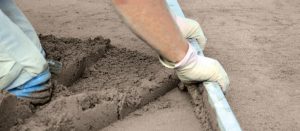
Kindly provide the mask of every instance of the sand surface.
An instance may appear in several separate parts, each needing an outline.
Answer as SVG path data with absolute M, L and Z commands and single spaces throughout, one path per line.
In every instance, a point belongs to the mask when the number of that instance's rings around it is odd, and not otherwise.
M 180 0 L 182 6 L 188 17 L 194 18 L 201 24 L 208 39 L 208 44 L 205 52 L 207 56 L 217 58 L 224 66 L 231 79 L 231 88 L 227 96 L 228 100 L 234 111 L 243 129 L 247 131 L 273 131 L 290 130 L 295 131 L 300 130 L 300 81 L 300 50 L 300 33 L 300 0 L 233 0 L 219 1 L 197 0 Z M 32 22 L 39 33 L 46 34 L 53 34 L 57 36 L 73 37 L 84 38 L 93 37 L 101 35 L 112 40 L 111 44 L 120 47 L 125 47 L 131 50 L 136 50 L 154 56 L 156 54 L 140 40 L 131 33 L 118 17 L 114 11 L 109 0 L 98 1 L 96 0 L 59 0 L 55 1 L 43 0 L 17 0 L 18 3 Z
M 63 66 L 61 73 L 53 76 L 52 81 L 54 86 L 52 99 L 48 104 L 41 106 L 36 106 L 32 111 L 34 114 L 25 118 L 21 117 L 17 118 L 16 125 L 11 130 L 21 131 L 26 130 L 73 130 L 80 131 L 87 130 L 92 131 L 99 130 L 117 120 L 123 118 L 132 112 L 164 94 L 176 86 L 178 82 L 172 70 L 165 70 L 158 62 L 156 58 L 136 51 L 130 51 L 124 48 L 117 48 L 111 45 L 109 40 L 102 37 L 98 37 L 91 39 L 83 40 L 75 38 L 58 38 L 54 36 L 45 36 L 41 35 L 40 38 L 48 57 L 61 62 Z M 25 111 L 17 109 L 16 113 Z
M 157 100 L 134 112 L 124 119 L 118 121 L 107 127 L 102 130 L 105 131 L 184 131 L 205 131 L 199 123 L 199 121 L 196 117 L 193 112 L 194 111 L 193 107 L 190 102 L 190 96 L 176 89 L 174 89 L 168 93 Z

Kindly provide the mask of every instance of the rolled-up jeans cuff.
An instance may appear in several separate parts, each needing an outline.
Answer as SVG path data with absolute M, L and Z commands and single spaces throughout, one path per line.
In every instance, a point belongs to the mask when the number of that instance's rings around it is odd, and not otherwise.
M 23 69 L 23 66 L 17 63 L 15 63 L 15 64 L 7 75 L 0 79 L 0 83 L 5 83 L 4 85 L 0 87 L 0 89 L 9 90 L 20 86 L 24 84 L 28 81 L 38 75 L 36 74 L 30 73 Z
M 23 70 L 22 71 L 21 73 L 16 80 L 10 85 L 8 86 L 6 90 L 8 90 L 18 87 L 22 85 L 33 78 L 34 77 L 33 74 L 30 73 Z

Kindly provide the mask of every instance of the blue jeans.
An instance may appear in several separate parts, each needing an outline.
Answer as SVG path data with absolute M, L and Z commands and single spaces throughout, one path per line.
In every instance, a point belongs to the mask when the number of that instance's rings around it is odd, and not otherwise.
M 49 73 L 48 69 L 48 65 L 45 59 L 45 54 L 43 50 L 38 37 L 34 29 L 28 20 L 19 8 L 18 8 L 13 0 L 0 0 L 0 89 L 8 90 L 9 91 L 15 88 L 21 89 L 22 86 L 30 81 L 34 78 L 38 81 L 37 76 L 49 76 L 42 78 L 47 81 L 50 77 L 50 73 Z M 38 84 L 41 85 L 41 83 Z

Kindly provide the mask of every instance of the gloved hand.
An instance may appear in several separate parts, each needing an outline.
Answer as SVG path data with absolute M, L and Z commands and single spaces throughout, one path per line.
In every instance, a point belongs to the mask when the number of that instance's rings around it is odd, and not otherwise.
M 190 19 L 177 16 L 173 16 L 175 21 L 181 32 L 184 38 L 195 38 L 198 42 L 202 50 L 206 49 L 205 48 L 206 42 L 207 44 L 207 39 L 204 34 L 200 25 L 197 21 Z
M 160 62 L 165 66 L 169 68 L 174 68 L 179 79 L 184 83 L 190 83 L 202 81 L 210 81 L 217 82 L 221 87 L 224 93 L 228 88 L 229 86 L 229 79 L 227 74 L 220 63 L 218 61 L 211 58 L 206 57 L 197 55 L 197 53 L 195 49 L 189 44 L 189 48 L 187 53 L 183 59 L 178 63 L 177 64 L 173 64 L 169 62 L 163 58 L 160 57 Z
M 47 70 L 44 71 L 24 84 L 18 87 L 8 90 L 8 92 L 17 96 L 18 98 L 27 100 L 34 104 L 42 104 L 50 100 L 51 96 L 52 86 L 50 82 L 48 82 L 51 76 L 50 72 Z

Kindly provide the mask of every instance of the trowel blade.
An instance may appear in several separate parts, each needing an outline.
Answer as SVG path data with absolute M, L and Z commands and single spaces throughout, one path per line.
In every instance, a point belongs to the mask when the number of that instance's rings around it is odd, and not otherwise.
M 55 74 L 59 74 L 61 72 L 63 64 L 60 62 L 52 59 L 48 59 L 47 61 L 48 63 L 50 72 Z

